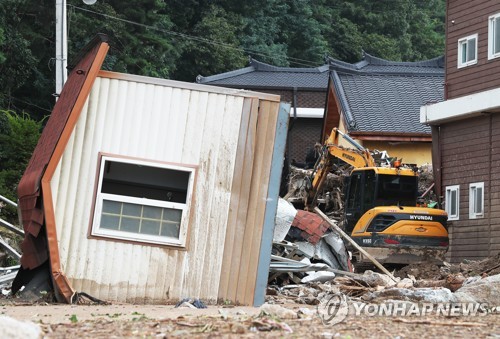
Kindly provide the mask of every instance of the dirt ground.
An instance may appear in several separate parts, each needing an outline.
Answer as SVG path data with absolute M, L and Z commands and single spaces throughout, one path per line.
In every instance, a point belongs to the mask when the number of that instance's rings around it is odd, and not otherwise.
M 300 338 L 304 337 L 323 338 L 398 338 L 443 337 L 500 338 L 500 314 L 492 314 L 470 317 L 372 317 L 365 315 L 356 318 L 350 315 L 341 323 L 334 325 L 325 325 L 317 315 L 314 307 L 310 306 L 311 314 L 305 318 L 291 319 L 279 319 L 271 316 L 259 315 L 259 308 L 247 307 L 232 307 L 210 306 L 206 309 L 175 308 L 171 305 L 141 305 L 119 304 L 100 306 L 83 306 L 51 304 L 34 305 L 4 304 L 0 308 L 0 314 L 24 321 L 30 321 L 40 325 L 44 338 L 121 338 L 168 337 L 172 336 L 205 338 L 210 337 L 281 337 L 288 336 Z M 305 305 L 288 304 L 286 308 L 296 312 Z

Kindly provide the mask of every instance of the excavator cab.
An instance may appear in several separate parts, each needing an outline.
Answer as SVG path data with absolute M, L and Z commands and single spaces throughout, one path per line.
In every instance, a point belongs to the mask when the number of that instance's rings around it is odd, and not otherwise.
M 346 231 L 350 234 L 353 230 L 358 220 L 369 210 L 377 206 L 416 206 L 418 187 L 418 177 L 415 175 L 386 174 L 379 173 L 375 168 L 363 168 L 353 170 L 352 174 L 347 178 L 344 186 L 345 202 Z

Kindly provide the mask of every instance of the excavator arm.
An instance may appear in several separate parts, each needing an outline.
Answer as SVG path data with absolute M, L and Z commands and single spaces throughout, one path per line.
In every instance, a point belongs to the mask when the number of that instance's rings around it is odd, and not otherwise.
M 368 151 L 347 135 L 343 133 L 334 127 L 329 137 L 321 148 L 320 155 L 317 161 L 311 176 L 311 186 L 308 191 L 305 201 L 305 210 L 312 211 L 316 205 L 317 197 L 327 177 L 333 166 L 333 162 L 335 158 L 340 159 L 356 168 L 368 167 L 372 167 L 376 166 L 375 161 Z M 339 145 L 339 136 L 341 136 L 348 142 L 356 149 L 348 149 Z

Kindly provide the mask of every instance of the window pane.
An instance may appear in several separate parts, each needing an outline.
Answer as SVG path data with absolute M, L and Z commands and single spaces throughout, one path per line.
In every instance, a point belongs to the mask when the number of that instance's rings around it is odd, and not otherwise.
M 474 191 L 475 193 L 475 198 L 474 203 L 475 201 L 474 211 L 475 213 L 480 214 L 482 213 L 482 198 L 483 200 L 482 193 L 482 187 L 476 187 Z
M 103 178 L 101 192 L 104 193 L 163 201 L 171 201 L 179 203 L 186 203 L 187 193 L 191 172 L 187 171 L 137 164 L 106 160 L 105 165 L 105 171 Z
M 467 61 L 467 43 L 465 42 L 464 41 L 461 45 L 461 63 L 466 63 Z
M 144 220 L 142 222 L 141 228 L 141 232 L 139 233 L 146 234 L 155 235 L 159 235 L 160 233 L 160 221 Z
M 122 203 L 113 201 L 103 200 L 103 204 L 102 211 L 104 213 L 121 215 L 121 207 Z
M 119 229 L 120 221 L 120 217 L 118 216 L 109 215 L 103 214 L 101 218 L 101 222 L 100 227 L 107 229 L 117 230 Z
M 129 203 L 124 203 L 123 206 L 123 215 L 130 216 L 135 216 L 140 217 L 142 212 L 142 205 L 131 204 Z
M 171 237 L 175 238 L 179 238 L 180 228 L 180 223 L 163 222 L 162 221 L 161 234 L 163 236 Z
M 163 221 L 171 221 L 180 222 L 181 220 L 182 214 L 182 210 L 178 210 L 165 208 L 163 211 Z
M 469 39 L 467 43 L 467 61 L 471 61 L 476 59 L 475 53 L 476 39 Z
M 493 22 L 493 51 L 496 55 L 496 53 L 500 53 L 500 17 L 498 18 L 496 18 Z
M 159 220 L 161 219 L 162 208 L 159 207 L 145 206 L 143 208 L 143 218 L 147 218 Z
M 449 204 L 450 202 L 450 214 L 453 216 L 457 215 L 457 191 L 453 190 L 449 192 L 451 197 Z
M 121 217 L 123 218 L 122 219 L 120 230 L 128 232 L 139 233 L 140 219 L 136 218 Z

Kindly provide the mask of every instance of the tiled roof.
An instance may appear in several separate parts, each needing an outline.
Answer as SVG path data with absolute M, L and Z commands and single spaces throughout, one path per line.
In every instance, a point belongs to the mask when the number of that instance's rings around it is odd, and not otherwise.
M 415 62 L 398 62 L 388 61 L 365 54 L 364 59 L 356 64 L 350 64 L 333 59 L 329 60 L 332 72 L 331 76 L 341 105 L 347 121 L 349 132 L 425 133 L 430 135 L 430 127 L 420 123 L 419 118 L 420 107 L 428 103 L 444 101 L 444 57 L 435 58 L 430 60 Z
M 362 61 L 353 64 L 329 58 L 328 65 L 312 68 L 296 68 L 272 66 L 252 59 L 249 66 L 241 69 L 206 77 L 198 76 L 196 80 L 199 83 L 221 86 L 249 89 L 264 89 L 269 88 L 289 89 L 295 87 L 299 89 L 326 90 L 328 82 L 328 72 L 330 68 L 335 87 L 348 123 L 349 132 L 355 132 L 430 133 L 430 128 L 419 123 L 420 106 L 430 102 L 439 102 L 443 100 L 444 68 L 444 57 L 415 62 L 398 62 L 381 59 L 365 53 Z
M 443 56 L 428 60 L 413 62 L 401 62 L 391 61 L 375 57 L 365 53 L 363 60 L 355 64 L 351 64 L 334 59 L 329 58 L 329 62 L 331 69 L 343 72 L 362 73 L 394 74 L 439 75 L 444 75 L 444 58 Z
M 196 78 L 196 82 L 205 84 L 249 89 L 252 88 L 267 88 L 280 89 L 297 87 L 299 89 L 322 90 L 326 90 L 328 82 L 328 74 L 329 66 L 325 65 L 313 68 L 301 68 L 279 67 L 267 64 L 254 60 L 250 60 L 250 66 L 248 67 L 232 71 L 211 76 L 204 77 L 200 75 Z
M 405 133 L 425 133 L 430 134 L 430 127 L 424 125 L 419 122 L 420 107 L 430 102 L 438 102 L 443 100 L 443 76 L 394 75 L 334 73 L 332 75 L 337 91 L 340 95 L 341 104 L 349 126 L 349 132 L 382 132 Z

